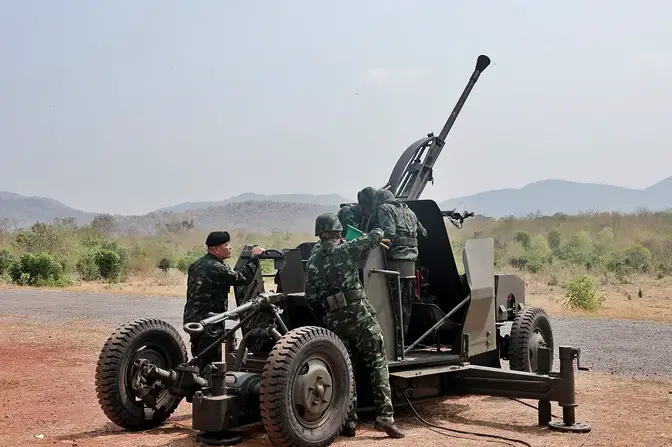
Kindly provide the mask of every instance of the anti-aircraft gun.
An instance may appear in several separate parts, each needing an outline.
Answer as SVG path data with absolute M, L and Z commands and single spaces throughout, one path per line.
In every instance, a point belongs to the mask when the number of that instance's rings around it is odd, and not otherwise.
M 234 287 L 236 308 L 182 327 L 188 335 L 208 334 L 224 344 L 224 359 L 199 369 L 198 358 L 189 359 L 182 335 L 167 322 L 144 317 L 121 326 L 109 338 L 101 351 L 96 372 L 96 387 L 101 408 L 112 422 L 130 431 L 154 428 L 167 420 L 183 399 L 192 404 L 192 425 L 202 443 L 224 445 L 242 440 L 230 430 L 260 421 L 274 446 L 325 446 L 332 443 L 344 425 L 353 389 L 357 386 L 358 412 L 372 409 L 372 395 L 365 369 L 357 368 L 358 356 L 351 358 L 339 337 L 321 326 L 304 301 L 304 268 L 315 242 L 305 242 L 294 248 L 252 254 L 252 246 L 245 246 L 234 269 L 252 262 L 256 275 L 250 284 Z M 589 432 L 591 426 L 575 420 L 574 360 L 579 365 L 580 349 L 569 346 L 558 347 L 559 371 L 553 371 L 555 346 L 549 318 L 542 309 L 526 306 L 524 281 L 515 275 L 499 275 L 494 273 L 494 239 L 467 239 L 463 253 L 465 271 L 462 275 L 457 269 L 444 219 L 448 218 L 458 226 L 473 213 L 440 210 L 435 201 L 419 198 L 427 183 L 432 180 L 432 168 L 445 143 L 445 139 L 477 79 L 490 62 L 489 57 L 481 55 L 466 88 L 438 137 L 431 134 L 408 147 L 397 163 L 385 186 L 412 209 L 429 233 L 427 238 L 419 240 L 418 268 L 430 273 L 421 298 L 434 297 L 413 304 L 409 332 L 401 350 L 397 346 L 402 317 L 392 304 L 389 278 L 399 274 L 388 269 L 383 247 L 374 248 L 359 269 L 366 295 L 374 308 L 384 336 L 395 407 L 429 399 L 475 394 L 538 400 L 538 423 L 560 431 Z M 563 410 L 562 421 L 552 420 L 551 402 L 557 402 Z M 276 273 L 264 273 L 260 263 L 265 260 L 273 261 Z M 268 292 L 265 277 L 272 277 L 277 290 Z M 511 323 L 510 334 L 502 335 L 502 327 Z M 500 360 L 508 360 L 510 369 L 502 369 Z M 240 342 L 234 339 L 238 330 L 243 334 Z

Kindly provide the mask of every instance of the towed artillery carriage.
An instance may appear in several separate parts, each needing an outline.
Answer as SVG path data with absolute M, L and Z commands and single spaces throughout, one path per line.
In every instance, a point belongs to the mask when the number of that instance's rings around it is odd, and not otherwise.
M 196 358 L 189 359 L 182 335 L 167 322 L 145 317 L 119 327 L 103 346 L 96 371 L 96 387 L 100 405 L 111 421 L 127 430 L 141 430 L 158 426 L 167 420 L 183 399 L 192 404 L 192 424 L 201 443 L 223 445 L 241 441 L 229 430 L 261 421 L 270 440 L 277 446 L 325 446 L 332 443 L 344 425 L 354 387 L 357 387 L 358 411 L 371 410 L 373 401 L 365 369 L 357 367 L 357 355 L 351 360 L 343 343 L 336 335 L 321 326 L 304 301 L 304 268 L 315 242 L 306 242 L 293 249 L 270 250 L 252 257 L 251 246 L 244 247 L 235 268 L 251 262 L 256 268 L 256 277 L 250 284 L 234 287 L 236 308 L 184 326 L 185 333 L 215 335 L 224 346 L 224 360 L 199 369 Z M 574 359 L 579 367 L 580 349 L 568 346 L 558 347 L 559 372 L 553 372 L 555 347 L 549 318 L 542 309 L 526 306 L 524 280 L 514 275 L 494 274 L 494 239 L 468 239 L 463 250 L 464 274 L 458 272 L 444 218 L 460 224 L 470 215 L 440 210 L 435 201 L 419 198 L 426 184 L 432 180 L 432 169 L 448 133 L 481 72 L 491 63 L 487 57 L 480 56 L 467 86 L 438 137 L 430 134 L 409 146 L 399 160 L 385 186 L 414 211 L 428 232 L 428 238 L 418 240 L 419 255 L 416 266 L 429 273 L 424 291 L 435 299 L 413 303 L 409 331 L 400 351 L 397 346 L 402 317 L 391 301 L 391 286 L 400 274 L 388 268 L 383 247 L 376 247 L 360 265 L 362 283 L 383 332 L 394 407 L 440 397 L 476 394 L 538 400 L 538 424 L 565 431 L 591 431 L 587 424 L 575 421 Z M 272 259 L 278 272 L 264 275 L 259 260 Z M 562 421 L 552 421 L 551 402 L 557 402 L 563 409 Z M 277 290 L 266 291 L 264 276 L 273 276 Z M 511 323 L 511 334 L 502 334 L 504 325 Z M 500 360 L 508 360 L 510 369 L 502 369 Z M 239 330 L 243 336 L 238 342 L 233 335 Z

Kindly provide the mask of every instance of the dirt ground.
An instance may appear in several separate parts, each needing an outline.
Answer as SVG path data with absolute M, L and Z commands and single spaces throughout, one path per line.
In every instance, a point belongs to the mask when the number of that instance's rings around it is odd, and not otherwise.
M 135 447 L 140 446 L 171 446 L 182 447 L 199 445 L 192 430 L 188 403 L 184 402 L 164 426 L 147 432 L 127 433 L 109 422 L 98 405 L 94 385 L 95 365 L 99 351 L 110 331 L 89 325 L 39 325 L 19 317 L 2 317 L 0 322 L 0 440 L 2 446 L 37 446 L 42 445 Z M 672 382 L 628 381 L 601 374 L 581 372 L 577 378 L 578 419 L 590 423 L 594 429 L 591 434 L 559 434 L 536 426 L 536 411 L 510 399 L 475 397 L 443 400 L 416 406 L 420 415 L 433 423 L 457 429 L 500 435 L 523 440 L 534 446 L 643 446 L 652 447 L 672 445 Z M 355 439 L 340 437 L 334 445 L 372 446 L 421 444 L 425 446 L 464 445 L 496 445 L 482 439 L 470 440 L 445 437 L 422 426 L 408 410 L 397 415 L 400 425 L 409 431 L 404 440 L 391 440 L 383 434 L 372 431 L 370 422 L 362 422 Z M 260 426 L 252 426 L 245 434 L 247 439 L 241 446 L 271 446 Z M 561 408 L 553 406 L 554 415 L 561 415 Z

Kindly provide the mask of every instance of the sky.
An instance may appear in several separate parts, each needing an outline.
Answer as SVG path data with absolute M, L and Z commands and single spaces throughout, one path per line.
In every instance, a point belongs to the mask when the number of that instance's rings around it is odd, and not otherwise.
M 428 185 L 423 197 L 442 200 L 494 189 L 519 187 L 548 178 L 643 188 L 671 175 L 672 99 L 672 3 L 648 1 L 618 3 L 592 0 L 555 2 L 513 0 L 425 1 L 384 0 L 327 2 L 313 0 L 224 2 L 220 1 L 125 0 L 112 2 L 25 0 L 1 3 L 0 29 L 0 190 L 50 197 L 85 211 L 138 214 L 185 201 L 221 200 L 244 192 L 340 194 L 352 199 L 363 186 L 383 186 L 405 147 L 430 132 L 439 132 L 463 90 L 481 53 L 493 61 L 481 76 L 461 112 L 434 167 L 434 185 Z

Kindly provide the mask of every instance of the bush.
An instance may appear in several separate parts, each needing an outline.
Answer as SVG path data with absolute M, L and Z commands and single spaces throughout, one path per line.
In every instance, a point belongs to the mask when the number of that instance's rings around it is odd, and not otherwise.
M 176 266 L 181 272 L 186 274 L 191 264 L 203 255 L 203 249 L 193 249 L 188 252 L 177 260 Z
M 118 267 L 115 267 L 116 271 L 114 279 L 118 281 L 125 281 L 128 273 L 129 257 L 128 249 L 115 240 L 109 240 L 111 241 L 106 241 L 101 244 L 101 249 L 107 251 L 113 251 L 119 256 Z M 110 279 L 104 275 L 103 272 L 100 268 L 100 263 L 99 265 L 99 270 L 102 277 L 106 279 Z
M 545 238 L 540 235 L 536 235 L 528 239 L 523 238 L 526 242 L 517 241 L 522 249 L 522 253 L 519 247 L 518 253 L 512 256 L 510 260 L 510 264 L 515 267 L 528 270 L 533 273 L 537 273 L 541 271 L 544 266 L 551 263 L 553 254 Z
M 8 270 L 14 261 L 14 257 L 10 251 L 6 249 L 0 249 L 0 276 L 5 274 Z
M 556 256 L 559 253 L 561 245 L 561 232 L 557 229 L 554 228 L 549 231 L 547 235 L 547 241 L 549 247 Z
M 576 308 L 585 310 L 594 311 L 598 310 L 601 306 L 605 298 L 597 293 L 593 280 L 589 275 L 580 275 L 573 278 L 568 282 L 566 295 L 568 299 L 566 303 L 572 308 Z
M 173 263 L 171 259 L 166 258 L 162 258 L 157 264 L 157 267 L 163 271 L 166 272 L 171 268 Z
M 107 249 L 101 249 L 95 253 L 95 262 L 98 268 L 98 272 L 102 278 L 108 281 L 120 281 L 122 267 L 121 258 L 117 252 Z
M 585 268 L 590 269 L 598 264 L 598 259 L 595 250 L 595 244 L 589 232 L 582 230 L 573 235 L 565 244 L 561 246 L 559 257 L 572 263 L 585 266 Z
M 517 243 L 518 242 L 526 249 L 530 247 L 530 245 L 532 237 L 530 233 L 526 231 L 517 231 L 515 234 L 514 239 Z
M 96 257 L 94 252 L 89 252 L 79 259 L 75 265 L 75 269 L 79 274 L 81 278 L 86 281 L 94 281 L 100 279 L 100 274 L 98 266 L 96 262 Z
M 21 285 L 44 286 L 49 286 L 64 285 L 68 283 L 67 279 L 63 275 L 63 269 L 60 263 L 47 253 L 40 253 L 36 254 L 30 253 L 26 253 L 11 265 L 9 271 L 9 275 L 13 283 Z

